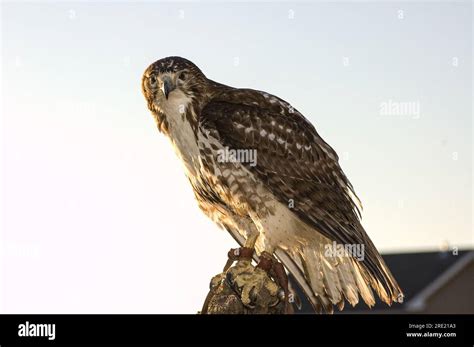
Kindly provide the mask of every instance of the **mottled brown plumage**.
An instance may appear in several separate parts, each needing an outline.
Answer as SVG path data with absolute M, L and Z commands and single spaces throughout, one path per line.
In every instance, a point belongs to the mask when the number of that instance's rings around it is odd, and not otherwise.
M 360 204 L 349 181 L 340 167 L 337 154 L 320 136 L 303 115 L 286 102 L 265 92 L 248 89 L 236 89 L 209 80 L 193 63 L 178 57 L 169 57 L 155 62 L 145 72 L 143 79 L 143 91 L 160 130 L 170 138 L 178 155 L 183 161 L 198 202 L 202 210 L 217 223 L 226 228 L 241 245 L 257 234 L 256 252 L 266 251 L 276 255 L 299 282 L 311 302 L 318 311 L 332 312 L 334 304 L 342 309 L 345 299 L 353 305 L 357 304 L 359 294 L 370 307 L 375 303 L 371 287 L 387 305 L 402 298 L 401 290 L 360 223 Z M 328 244 L 365 245 L 364 261 L 359 261 L 351 254 L 327 255 Z M 256 162 L 219 160 L 219 154 L 228 149 L 242 150 L 256 154 Z

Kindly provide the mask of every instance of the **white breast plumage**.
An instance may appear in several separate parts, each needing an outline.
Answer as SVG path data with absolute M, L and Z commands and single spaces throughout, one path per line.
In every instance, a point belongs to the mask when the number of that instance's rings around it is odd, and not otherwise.
M 198 162 L 199 152 L 197 144 L 191 124 L 187 120 L 185 116 L 187 110 L 192 100 L 179 90 L 175 90 L 170 94 L 167 102 L 163 106 L 163 112 L 166 114 L 167 118 L 170 135 L 169 137 L 173 145 L 175 152 L 185 165 L 186 173 L 189 178 L 195 175 L 195 169 Z

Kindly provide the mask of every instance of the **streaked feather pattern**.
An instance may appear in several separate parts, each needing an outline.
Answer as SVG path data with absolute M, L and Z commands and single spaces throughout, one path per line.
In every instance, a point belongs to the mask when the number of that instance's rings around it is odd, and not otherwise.
M 389 305 L 398 299 L 402 292 L 360 223 L 360 203 L 351 184 L 339 166 L 337 154 L 318 134 L 312 125 L 296 110 L 282 100 L 259 91 L 249 90 L 224 89 L 201 111 L 200 128 L 209 132 L 224 146 L 231 148 L 256 150 L 258 154 L 257 166 L 252 167 L 243 163 L 247 170 L 258 178 L 279 202 L 286 205 L 291 200 L 295 201 L 293 212 L 301 222 L 302 227 L 311 230 L 311 238 L 305 241 L 308 245 L 294 248 L 292 253 L 274 252 L 293 274 L 298 273 L 295 277 L 300 283 L 305 282 L 304 289 L 313 306 L 321 308 L 326 312 L 332 312 L 333 305 L 343 308 L 343 298 L 353 306 L 359 302 L 359 293 L 367 305 L 374 306 L 375 300 L 370 285 L 382 300 Z M 361 263 L 349 255 L 342 257 L 324 257 L 325 246 L 333 241 L 342 244 L 357 244 L 365 246 L 365 260 Z
M 248 233 L 261 233 L 255 247 L 257 252 L 272 251 L 293 275 L 317 312 L 333 312 L 333 306 L 343 309 L 345 300 L 355 306 L 361 297 L 369 307 L 375 304 L 374 292 L 388 305 L 402 297 L 402 292 L 380 255 L 360 223 L 361 204 L 354 191 L 353 187 L 340 167 L 337 154 L 319 135 L 313 125 L 306 120 L 303 115 L 286 102 L 267 93 L 249 89 L 237 89 L 211 81 L 191 61 L 178 57 L 168 57 L 155 62 L 145 71 L 142 82 L 142 89 L 160 130 L 169 137 L 183 163 L 201 209 L 218 224 L 226 228 L 242 246 Z M 225 148 L 255 151 L 257 155 L 255 166 L 248 162 L 224 162 L 217 160 L 218 152 Z M 334 242 L 339 245 L 365 245 L 365 259 L 361 262 L 350 254 L 327 255 L 325 251 Z M 160 79 L 166 78 L 170 88 L 165 96 L 157 84 Z

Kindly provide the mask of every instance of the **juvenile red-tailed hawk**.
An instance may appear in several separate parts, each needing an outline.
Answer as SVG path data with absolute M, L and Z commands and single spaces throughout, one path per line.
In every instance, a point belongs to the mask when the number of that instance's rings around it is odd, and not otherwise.
M 182 161 L 200 207 L 210 218 L 230 232 L 240 245 L 243 256 L 252 257 L 254 248 L 261 261 L 269 257 L 276 256 L 297 281 L 317 311 L 333 312 L 333 304 L 342 309 L 345 299 L 352 305 L 358 304 L 359 294 L 368 306 L 375 304 L 372 288 L 385 303 L 390 304 L 403 298 L 400 288 L 360 223 L 359 203 L 352 186 L 339 165 L 337 154 L 321 137 L 305 117 L 285 101 L 267 93 L 250 89 L 237 89 L 209 80 L 192 62 L 180 57 L 169 57 L 157 61 L 147 68 L 142 78 L 142 90 L 160 131 L 168 136 Z

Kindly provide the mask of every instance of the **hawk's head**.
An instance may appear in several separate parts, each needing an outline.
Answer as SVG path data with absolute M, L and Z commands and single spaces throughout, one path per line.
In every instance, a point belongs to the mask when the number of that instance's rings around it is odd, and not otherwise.
M 168 57 L 159 60 L 150 65 L 144 73 L 142 80 L 142 90 L 144 95 L 147 100 L 149 109 L 158 117 L 161 116 L 166 118 L 171 117 L 177 113 L 184 113 L 189 104 L 202 99 L 206 94 L 207 84 L 208 80 L 197 66 L 191 62 L 181 57 Z

